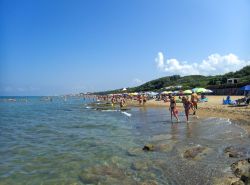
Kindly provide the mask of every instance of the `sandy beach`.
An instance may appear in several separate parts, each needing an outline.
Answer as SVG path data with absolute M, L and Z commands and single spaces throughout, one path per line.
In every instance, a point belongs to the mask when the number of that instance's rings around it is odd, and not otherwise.
M 222 102 L 223 98 L 226 99 L 226 96 L 217 96 L 209 95 L 211 96 L 207 96 L 208 100 L 208 102 L 203 102 L 198 104 L 197 116 L 201 118 L 208 117 L 216 117 L 227 118 L 231 120 L 236 123 L 239 123 L 246 128 L 249 132 L 250 134 L 250 106 L 237 106 L 223 105 Z M 169 102 L 157 101 L 153 99 L 153 100 L 146 101 L 148 102 L 143 106 L 150 107 L 169 107 Z M 137 101 L 128 102 L 128 106 L 139 106 Z M 244 97 L 242 96 L 231 96 L 231 100 L 236 100 Z M 177 103 L 177 106 L 180 111 L 183 111 L 183 107 L 182 103 Z

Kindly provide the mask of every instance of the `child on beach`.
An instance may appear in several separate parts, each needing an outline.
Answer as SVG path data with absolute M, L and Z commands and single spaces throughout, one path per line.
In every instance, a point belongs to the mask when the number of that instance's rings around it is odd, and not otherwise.
M 171 123 L 172 121 L 172 114 L 177 120 L 177 122 L 179 122 L 178 115 L 178 111 L 176 106 L 176 102 L 174 97 L 170 96 L 170 105 L 169 109 L 171 114 Z
M 192 108 L 194 112 L 195 115 L 195 109 L 193 108 L 193 104 L 189 101 L 187 97 L 183 96 L 182 99 L 182 101 L 185 112 L 187 122 L 189 122 L 189 118 L 188 120 L 189 116 L 189 110 Z

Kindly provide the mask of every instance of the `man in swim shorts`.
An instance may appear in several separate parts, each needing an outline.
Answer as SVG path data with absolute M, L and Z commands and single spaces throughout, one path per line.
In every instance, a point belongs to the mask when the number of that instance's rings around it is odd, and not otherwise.
M 194 110 L 197 110 L 198 108 L 197 104 L 199 99 L 197 94 L 193 91 L 191 95 L 191 103 L 193 104 Z M 195 115 L 196 112 L 194 111 L 193 115 Z

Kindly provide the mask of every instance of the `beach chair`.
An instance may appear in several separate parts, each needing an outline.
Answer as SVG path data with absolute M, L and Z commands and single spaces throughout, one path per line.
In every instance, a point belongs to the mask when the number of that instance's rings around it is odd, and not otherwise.
M 241 99 L 237 99 L 236 102 L 237 105 L 244 104 L 246 104 L 246 99 L 244 98 L 239 98 Z
M 228 106 L 233 107 L 245 107 L 247 109 L 249 105 L 250 99 L 250 98 L 244 97 L 245 98 L 241 98 L 234 101 L 231 101 L 231 104 Z
M 249 105 L 250 103 L 250 97 L 246 99 L 246 104 Z
M 246 97 L 236 100 L 236 104 L 239 105 L 243 104 L 244 105 L 248 106 L 250 101 L 250 98 Z

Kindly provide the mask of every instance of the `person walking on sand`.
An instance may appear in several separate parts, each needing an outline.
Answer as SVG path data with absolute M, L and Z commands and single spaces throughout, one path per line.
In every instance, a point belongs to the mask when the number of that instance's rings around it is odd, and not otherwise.
M 183 106 L 185 111 L 185 114 L 187 122 L 189 122 L 189 112 L 192 107 L 193 110 L 195 115 L 195 109 L 194 111 L 193 105 L 188 99 L 187 97 L 183 96 L 182 99 Z
M 199 100 L 198 95 L 193 91 L 191 95 L 191 103 L 192 103 L 195 110 L 199 109 L 198 108 L 197 104 Z M 194 111 L 193 115 L 195 115 L 196 112 Z
M 179 121 L 178 114 L 178 110 L 177 110 L 175 98 L 172 96 L 168 97 L 170 98 L 170 105 L 169 109 L 171 114 L 171 122 L 174 122 L 172 121 L 172 117 L 173 115 L 176 119 L 178 123 Z

